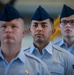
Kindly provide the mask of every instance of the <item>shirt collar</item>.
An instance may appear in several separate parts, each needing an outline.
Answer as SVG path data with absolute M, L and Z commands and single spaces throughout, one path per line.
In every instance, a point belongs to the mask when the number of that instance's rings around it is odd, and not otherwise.
M 33 52 L 35 48 L 34 44 L 32 44 L 32 46 L 30 48 L 30 53 L 34 53 Z
M 59 42 L 58 46 L 60 46 L 60 47 L 64 45 L 67 46 L 67 43 L 61 38 Z
M 65 44 L 64 40 L 62 39 L 61 40 L 60 45 L 61 47 L 64 43 Z
M 1 48 L 0 50 L 0 58 L 4 59 L 3 54 L 2 56 Z
M 21 62 L 25 63 L 25 57 L 24 50 L 21 49 L 19 53 L 15 59 L 14 57 L 15 60 L 20 59 Z M 1 51 L 1 48 L 0 51 L 0 56 L 3 60 L 4 58 L 4 57 Z
M 58 42 L 59 42 L 58 46 L 61 46 L 66 43 L 64 41 L 61 37 Z
M 51 54 L 52 55 L 53 54 L 52 49 L 52 43 L 50 42 L 45 48 L 47 52 Z
M 52 43 L 51 42 L 44 48 L 48 53 L 53 54 L 52 51 Z M 35 47 L 33 43 L 32 46 L 30 48 L 30 53 L 34 53 L 33 52 L 35 49 Z
M 17 57 L 16 56 L 16 60 L 18 57 L 24 64 L 25 62 L 26 57 L 25 59 L 25 57 L 24 50 L 21 49 Z

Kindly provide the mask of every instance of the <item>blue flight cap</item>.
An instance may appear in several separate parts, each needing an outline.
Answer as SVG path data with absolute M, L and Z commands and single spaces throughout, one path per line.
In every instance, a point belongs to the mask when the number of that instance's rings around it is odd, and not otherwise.
M 22 18 L 22 17 L 18 11 L 13 7 L 9 4 L 7 3 L 4 8 L 0 16 L 0 21 L 10 21 L 17 18 Z
M 74 10 L 68 6 L 64 4 L 61 14 L 60 19 L 66 17 L 70 17 L 68 16 L 74 15 Z
M 53 18 L 47 13 L 45 9 L 40 6 L 36 9 L 36 10 L 31 20 L 36 20 L 41 21 L 46 19 L 50 19 L 53 23 Z

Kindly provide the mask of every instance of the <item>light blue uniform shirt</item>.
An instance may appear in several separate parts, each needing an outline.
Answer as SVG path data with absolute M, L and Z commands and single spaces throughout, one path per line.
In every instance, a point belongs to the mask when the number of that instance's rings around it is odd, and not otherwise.
M 73 54 L 74 56 L 74 43 L 72 46 L 68 47 L 66 42 L 63 42 L 65 41 L 61 38 L 53 42 L 54 44 L 63 48 L 67 50 Z
M 25 52 L 28 52 L 36 56 L 46 63 L 46 64 L 48 67 L 48 68 L 51 73 L 51 75 L 74 75 L 73 69 L 72 65 L 74 64 L 74 59 L 73 55 L 69 52 L 65 50 L 64 49 L 54 45 L 52 45 L 51 41 L 42 51 L 43 54 L 41 55 L 38 50 L 37 47 L 36 49 L 34 45 L 33 45 L 25 50 Z
M 0 50 L 0 75 L 51 75 L 46 65 L 39 59 L 33 55 L 32 55 L 28 53 L 24 53 L 24 52 L 22 49 L 16 58 L 15 58 L 9 63 L 6 61 L 1 52 Z

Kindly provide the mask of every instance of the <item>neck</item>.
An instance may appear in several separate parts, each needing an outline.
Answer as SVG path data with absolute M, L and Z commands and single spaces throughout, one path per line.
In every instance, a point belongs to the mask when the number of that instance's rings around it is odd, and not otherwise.
M 48 43 L 44 44 L 46 43 L 34 43 L 35 47 L 39 50 L 40 54 L 42 54 L 43 47 L 44 49 L 46 47 Z
M 1 45 L 2 52 L 4 56 L 4 57 L 7 61 L 8 62 L 9 62 L 18 55 L 19 51 L 20 51 L 21 45 Z
M 70 38 L 66 37 L 64 38 L 63 38 L 66 43 L 67 43 L 68 47 L 72 46 L 74 43 L 74 38 Z

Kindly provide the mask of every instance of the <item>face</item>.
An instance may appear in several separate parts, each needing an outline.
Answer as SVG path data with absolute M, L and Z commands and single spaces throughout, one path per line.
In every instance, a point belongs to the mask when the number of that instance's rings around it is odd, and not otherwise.
M 19 18 L 20 19 L 15 19 L 11 21 L 8 22 L 0 21 L 0 32 L 1 44 L 5 43 L 8 44 L 21 43 L 23 36 L 24 38 L 25 32 L 24 25 L 22 24 L 24 24 L 23 20 Z
M 61 22 L 59 26 L 61 32 L 63 37 L 74 37 L 74 15 L 67 17 L 61 19 Z
M 32 20 L 31 25 L 30 32 L 33 38 L 33 43 L 37 43 L 35 42 L 42 43 L 48 43 L 51 35 L 53 34 L 54 30 L 52 25 L 51 24 L 50 20 L 48 19 L 40 21 Z

